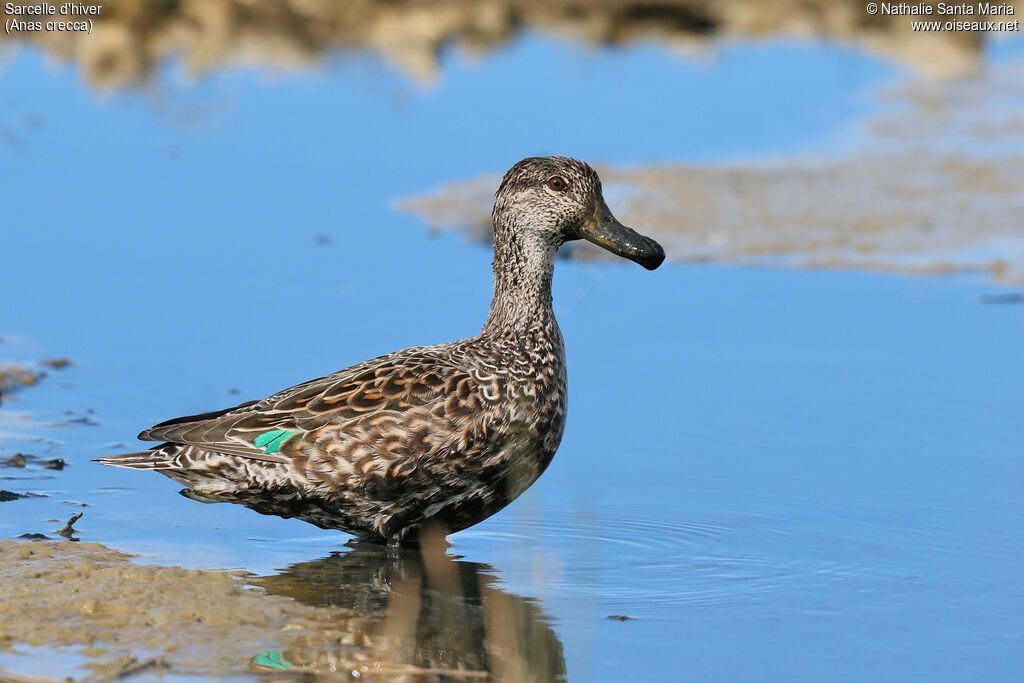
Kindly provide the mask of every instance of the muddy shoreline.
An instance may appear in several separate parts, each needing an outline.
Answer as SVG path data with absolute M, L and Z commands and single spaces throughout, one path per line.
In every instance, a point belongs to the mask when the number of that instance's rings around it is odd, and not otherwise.
M 399 674 L 413 680 L 491 680 L 510 674 L 544 681 L 566 673 L 562 647 L 544 615 L 532 601 L 500 590 L 489 567 L 447 556 L 443 540 L 436 539 L 419 548 L 393 551 L 371 544 L 355 545 L 322 559 L 299 563 L 265 578 L 238 571 L 196 570 L 136 563 L 132 557 L 99 544 L 64 541 L 0 541 L 0 680 L 34 680 L 19 673 L 42 653 L 54 653 L 45 671 L 82 680 L 111 680 L 148 669 L 191 675 L 238 675 L 247 673 L 330 674 L 346 672 L 363 679 L 388 680 Z
M 319 64 L 332 52 L 358 58 L 370 53 L 421 82 L 438 78 L 442 55 L 453 48 L 472 54 L 499 49 L 527 30 L 596 45 L 623 45 L 650 41 L 683 53 L 708 52 L 724 41 L 778 38 L 825 39 L 852 45 L 905 65 L 922 75 L 944 78 L 959 77 L 977 70 L 990 36 L 982 31 L 911 31 L 909 16 L 870 15 L 859 0 L 774 0 L 770 2 L 671 0 L 654 4 L 629 0 L 583 3 L 573 0 L 539 3 L 532 0 L 502 0 L 480 4 L 467 0 L 375 2 L 368 0 L 340 3 L 323 0 L 266 4 L 226 0 L 194 0 L 168 3 L 126 1 L 102 3 L 93 32 L 15 31 L 0 38 L 0 45 L 31 44 L 58 58 L 76 63 L 91 84 L 108 88 L 134 87 L 148 80 L 167 60 L 180 59 L 188 72 L 197 75 L 225 66 L 255 65 L 289 71 Z
M 1024 285 L 1024 238 L 1019 227 L 1024 195 L 1024 119 L 1017 105 L 1024 96 L 1020 62 L 994 67 L 972 80 L 953 83 L 913 82 L 880 94 L 882 109 L 847 134 L 855 140 L 846 150 L 830 155 L 783 157 L 714 165 L 666 164 L 626 168 L 598 165 L 613 211 L 625 223 L 662 241 L 670 259 L 682 262 L 708 262 L 770 267 L 824 268 L 887 271 L 924 275 L 978 272 L 1010 286 Z M 397 208 L 414 214 L 434 229 L 462 231 L 479 241 L 490 243 L 490 209 L 499 175 L 454 182 L 437 191 L 397 201 Z M 608 259 L 608 253 L 579 241 L 562 247 L 565 256 L 582 260 Z

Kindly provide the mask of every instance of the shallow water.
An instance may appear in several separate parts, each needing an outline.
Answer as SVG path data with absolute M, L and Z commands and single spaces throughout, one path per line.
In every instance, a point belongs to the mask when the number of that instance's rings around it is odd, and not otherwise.
M 871 93 L 903 76 L 875 58 L 826 44 L 731 45 L 714 64 L 679 60 L 650 45 L 592 53 L 530 35 L 478 64 L 448 57 L 442 82 L 425 91 L 383 71 L 364 72 L 344 64 L 272 81 L 256 71 L 230 70 L 188 84 L 170 67 L 151 91 L 96 94 L 67 69 L 26 50 L 9 65 L 0 89 L 1 120 L 18 135 L 19 146 L 0 148 L 5 262 L 0 357 L 26 362 L 66 355 L 75 363 L 6 398 L 0 413 L 0 459 L 19 452 L 67 460 L 67 469 L 0 468 L 0 488 L 41 495 L 0 504 L 0 537 L 52 532 L 79 510 L 78 535 L 160 565 L 246 569 L 268 593 L 306 599 L 338 589 L 378 600 L 366 575 L 384 560 L 351 554 L 343 535 L 225 505 L 200 505 L 178 495 L 175 483 L 155 474 L 104 469 L 89 459 L 137 446 L 131 436 L 159 420 L 238 403 L 397 348 L 472 335 L 486 316 L 490 292 L 489 251 L 454 234 L 433 235 L 415 218 L 390 208 L 397 198 L 503 168 L 529 153 L 563 153 L 620 165 L 669 160 L 697 162 L 842 147 L 857 133 L 856 121 L 878 106 Z M 555 307 L 568 347 L 571 401 L 568 427 L 557 457 L 539 482 L 502 513 L 450 539 L 455 570 L 494 586 L 543 634 L 548 674 L 580 680 L 711 678 L 1012 679 L 1024 662 L 1024 589 L 1021 584 L 1024 466 L 1020 464 L 1023 319 L 1020 306 L 983 303 L 1004 290 L 981 279 L 670 265 L 650 274 L 630 264 L 562 261 L 555 276 Z M 26 657 L 2 661 L 18 671 L 35 670 Z M 463 619 L 427 615 L 428 625 Z

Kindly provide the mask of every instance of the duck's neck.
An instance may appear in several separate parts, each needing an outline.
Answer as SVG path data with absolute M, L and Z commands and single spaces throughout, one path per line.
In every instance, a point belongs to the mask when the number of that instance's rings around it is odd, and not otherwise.
M 529 231 L 517 229 L 508 218 L 496 216 L 494 222 L 494 294 L 488 319 L 483 328 L 482 335 L 520 337 L 536 330 L 544 330 L 555 326 L 551 290 L 556 244 L 548 244 Z

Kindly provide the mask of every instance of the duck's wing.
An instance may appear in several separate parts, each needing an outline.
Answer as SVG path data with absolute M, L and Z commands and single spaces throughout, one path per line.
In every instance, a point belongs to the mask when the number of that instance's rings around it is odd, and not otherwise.
M 289 462 L 289 453 L 300 447 L 306 434 L 329 423 L 341 424 L 368 417 L 376 412 L 392 411 L 400 413 L 413 407 L 440 404 L 439 409 L 457 416 L 468 408 L 461 404 L 460 396 L 468 399 L 469 373 L 458 366 L 443 346 L 416 348 L 394 353 L 287 389 L 260 401 L 251 401 L 225 410 L 168 420 L 142 432 L 139 439 L 192 445 L 211 451 L 271 462 Z

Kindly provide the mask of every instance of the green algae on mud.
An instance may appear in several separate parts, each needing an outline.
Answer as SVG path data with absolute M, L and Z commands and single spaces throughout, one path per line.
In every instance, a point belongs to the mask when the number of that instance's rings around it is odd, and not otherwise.
M 179 674 L 218 675 L 246 672 L 332 673 L 345 671 L 371 680 L 401 675 L 413 680 L 435 680 L 439 677 L 464 680 L 550 680 L 566 674 L 563 650 L 547 619 L 533 601 L 502 591 L 486 566 L 457 560 L 446 554 L 442 540 L 419 549 L 390 550 L 371 544 L 359 544 L 323 559 L 299 563 L 274 576 L 256 577 L 241 572 L 196 570 L 136 564 L 130 556 L 96 543 L 32 541 L 0 541 L 0 680 L 9 674 L 2 667 L 17 669 L 25 647 L 57 653 L 71 649 L 94 673 L 124 666 L 160 666 Z

